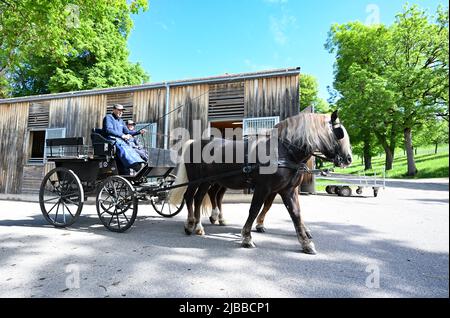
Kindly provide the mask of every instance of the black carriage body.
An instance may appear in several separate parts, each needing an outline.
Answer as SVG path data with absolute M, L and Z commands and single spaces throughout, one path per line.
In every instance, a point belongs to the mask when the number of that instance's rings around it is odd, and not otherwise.
M 56 168 L 51 171 L 45 176 L 40 189 L 39 199 L 42 212 L 47 221 L 57 227 L 64 227 L 72 225 L 80 215 L 84 202 L 88 196 L 96 196 L 96 207 L 99 218 L 105 227 L 114 232 L 123 232 L 132 226 L 137 215 L 138 201 L 143 200 L 149 201 L 157 213 L 165 217 L 171 217 L 176 215 L 183 209 L 183 204 L 179 206 L 172 206 L 168 201 L 168 195 L 170 188 L 175 181 L 175 177 L 170 173 L 176 168 L 176 154 L 171 150 L 167 150 L 154 148 L 148 149 L 149 160 L 139 172 L 134 175 L 120 176 L 119 163 L 116 159 L 116 150 L 113 142 L 104 138 L 97 129 L 91 136 L 93 147 L 85 145 L 83 138 L 73 138 L 51 139 L 47 140 L 47 161 L 55 163 Z
M 113 175 L 118 175 L 118 169 L 115 160 L 108 160 L 104 158 L 90 158 L 88 159 L 54 159 L 52 160 L 57 168 L 61 167 L 66 169 L 71 170 L 77 175 L 81 182 L 85 191 L 85 195 L 94 194 L 96 190 L 96 186 L 104 180 Z

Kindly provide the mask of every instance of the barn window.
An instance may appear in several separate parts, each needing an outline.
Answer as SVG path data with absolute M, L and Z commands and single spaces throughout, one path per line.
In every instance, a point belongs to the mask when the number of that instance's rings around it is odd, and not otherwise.
M 107 113 L 111 113 L 113 109 L 113 105 L 116 104 L 120 104 L 124 106 L 124 111 L 122 117 L 123 121 L 131 120 L 133 117 L 133 93 L 119 93 L 115 94 L 108 94 L 107 97 Z
M 30 148 L 29 163 L 41 163 L 45 162 L 47 157 L 46 140 L 60 138 L 64 138 L 66 130 L 65 128 L 55 128 L 57 129 L 35 130 L 29 131 L 30 135 Z
M 274 116 L 276 117 L 269 117 L 251 118 L 247 118 L 243 120 L 243 132 L 244 136 L 257 135 L 264 135 L 268 133 L 275 125 L 279 123 L 279 116 Z
M 37 102 L 31 103 L 29 107 L 28 124 L 28 128 L 30 129 L 43 131 L 48 127 L 49 123 L 49 101 L 43 102 Z
M 235 83 L 215 84 L 209 85 L 209 100 L 208 117 L 210 121 L 239 120 L 244 117 L 244 82 L 233 82 Z
M 32 163 L 43 163 L 45 144 L 45 130 L 37 130 L 35 131 L 30 131 L 30 156 L 29 162 Z
M 148 131 L 145 135 L 141 135 L 137 136 L 137 138 L 141 138 L 142 144 L 143 142 L 144 147 L 149 148 L 156 148 L 157 146 L 157 123 L 153 123 L 149 124 L 143 123 L 145 124 L 137 124 L 136 126 L 136 130 L 145 129 Z

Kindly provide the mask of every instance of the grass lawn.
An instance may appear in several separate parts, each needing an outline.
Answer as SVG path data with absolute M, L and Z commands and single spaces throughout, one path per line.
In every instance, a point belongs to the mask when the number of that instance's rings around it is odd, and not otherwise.
M 449 177 L 449 145 L 441 145 L 438 149 L 438 153 L 434 155 L 434 146 L 419 148 L 415 160 L 418 173 L 413 179 L 430 178 L 438 178 Z M 406 176 L 407 170 L 407 159 L 402 149 L 396 149 L 392 170 L 386 172 L 386 178 L 394 178 L 398 179 L 403 178 L 412 178 Z M 335 173 L 356 174 L 364 172 L 364 166 L 362 163 L 361 158 L 355 156 L 353 165 L 346 169 L 333 168 Z M 373 170 L 366 171 L 366 175 L 372 175 L 375 171 L 377 175 L 383 174 L 385 159 L 384 155 L 372 158 L 372 162 Z M 327 164 L 325 167 L 331 168 L 331 166 Z

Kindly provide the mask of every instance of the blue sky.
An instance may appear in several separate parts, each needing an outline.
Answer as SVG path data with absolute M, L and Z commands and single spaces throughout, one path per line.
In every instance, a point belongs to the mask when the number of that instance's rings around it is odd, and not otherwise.
M 327 99 L 328 95 L 326 87 L 332 85 L 334 56 L 328 53 L 324 48 L 328 31 L 333 23 L 343 23 L 357 20 L 368 23 L 378 17 L 382 23 L 391 24 L 394 20 L 396 13 L 400 12 L 406 1 L 384 0 L 377 1 L 351 0 L 221 0 L 150 0 L 149 11 L 133 17 L 134 27 L 129 39 L 130 59 L 141 64 L 151 77 L 151 82 L 157 82 L 218 75 L 300 66 L 303 73 L 313 74 L 319 79 L 321 97 Z M 410 4 L 416 3 L 433 13 L 440 3 L 446 5 L 446 0 L 410 0 Z

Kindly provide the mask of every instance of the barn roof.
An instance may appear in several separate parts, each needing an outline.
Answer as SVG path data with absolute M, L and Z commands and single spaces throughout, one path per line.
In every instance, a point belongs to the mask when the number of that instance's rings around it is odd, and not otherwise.
M 300 67 L 292 67 L 294 68 L 276 69 L 256 72 L 235 74 L 228 74 L 216 76 L 181 80 L 155 83 L 150 83 L 139 85 L 122 87 L 98 89 L 78 91 L 50 94 L 21 97 L 5 99 L 0 99 L 0 104 L 23 102 L 29 102 L 72 97 L 87 96 L 100 94 L 119 93 L 123 93 L 149 89 L 164 88 L 167 86 L 173 87 L 203 84 L 209 84 L 242 80 L 282 76 L 296 75 L 300 74 Z

